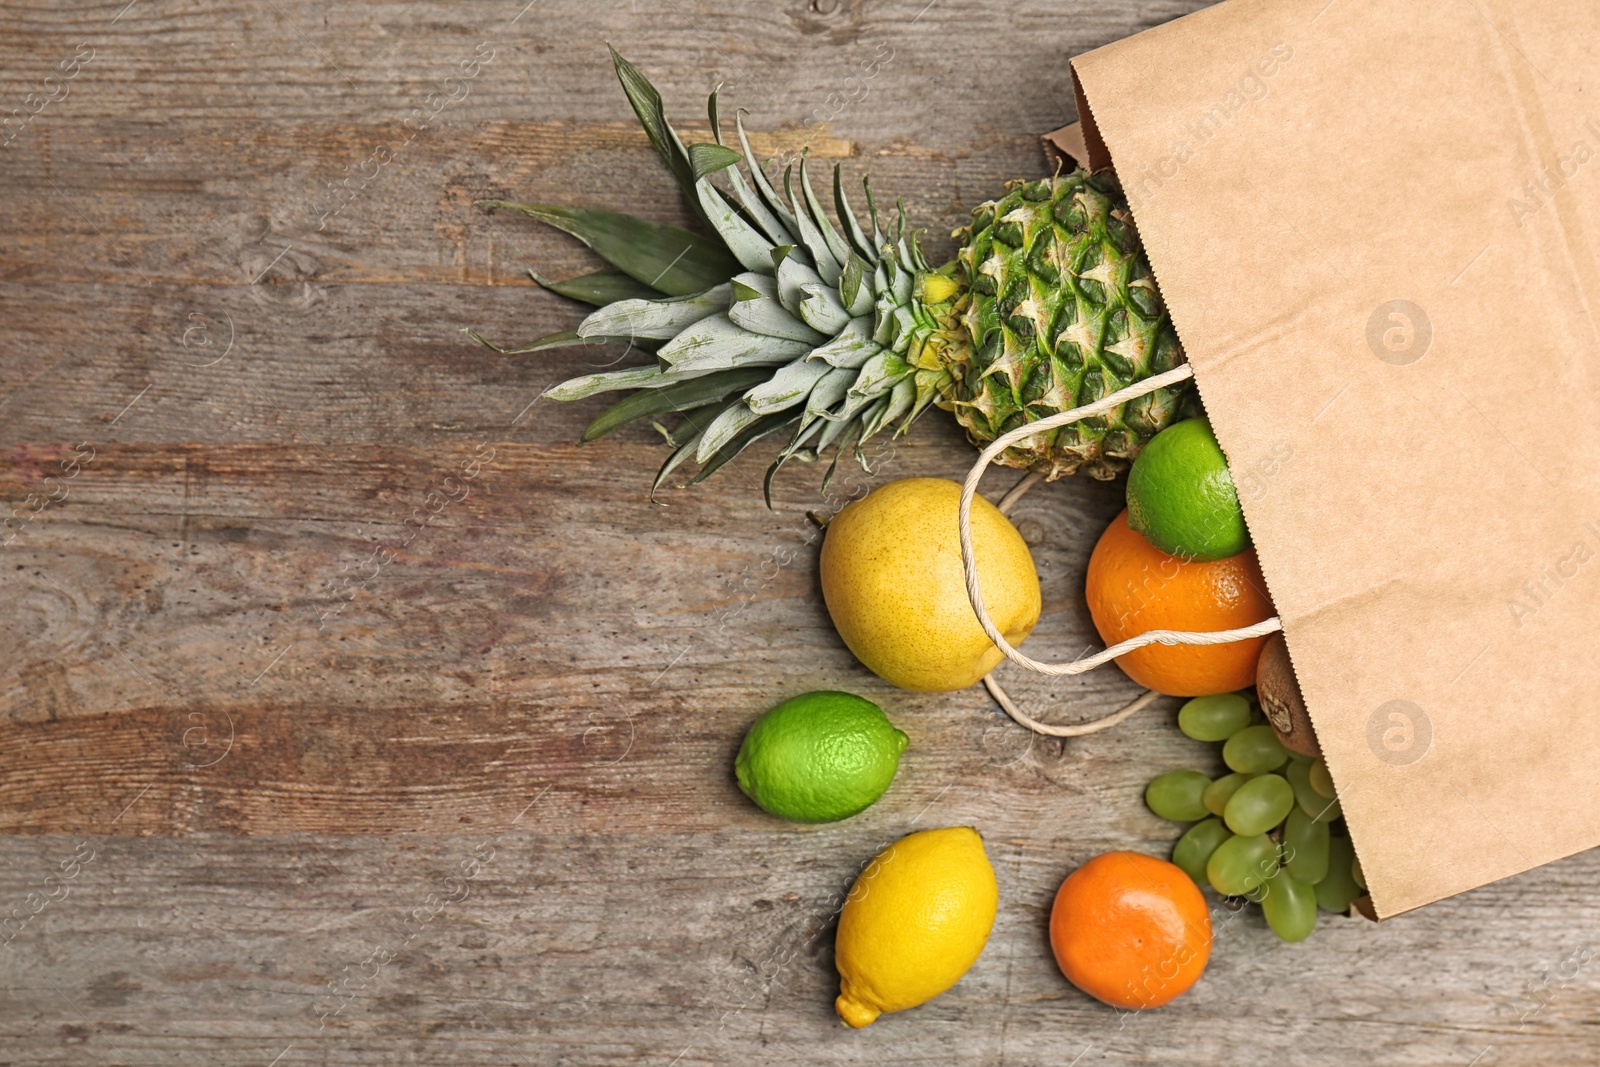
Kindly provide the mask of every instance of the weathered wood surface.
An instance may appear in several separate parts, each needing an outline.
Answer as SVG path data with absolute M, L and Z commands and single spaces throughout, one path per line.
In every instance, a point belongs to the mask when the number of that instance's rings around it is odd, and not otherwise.
M 1566 1064 L 1595 1061 L 1600 859 L 1586 854 L 1383 925 L 1328 919 L 1307 944 L 1280 945 L 1254 915 L 1224 922 L 1206 981 L 1162 1012 L 1125 1021 L 1066 986 L 1050 958 L 1043 925 L 1058 880 L 1086 856 L 1114 846 L 1161 852 L 1175 835 L 1138 802 L 1149 775 L 1196 759 L 1171 725 L 1172 701 L 1110 733 L 1068 743 L 1032 742 L 977 691 L 933 698 L 890 691 L 855 664 L 830 630 L 814 581 L 816 531 L 806 518 L 889 476 L 962 473 L 972 454 L 937 414 L 820 502 L 811 469 L 783 479 L 774 512 L 758 502 L 759 458 L 658 509 L 643 498 L 659 453 L 644 430 L 580 448 L 571 443 L 599 404 L 533 403 L 542 387 L 614 352 L 494 358 L 464 341 L 462 325 L 515 341 L 574 322 L 575 309 L 529 284 L 525 265 L 568 274 L 591 263 L 571 241 L 470 206 L 481 195 L 617 204 L 660 218 L 682 217 L 606 70 L 607 39 L 645 66 L 686 121 L 719 80 L 776 152 L 808 139 L 898 194 L 937 237 L 1006 179 L 1043 169 L 1035 135 L 1072 116 L 1064 56 L 1185 13 L 1192 4 L 781 3 L 323 5 L 281 0 L 239 6 L 118 0 L 90 5 L 13 4 L 0 11 L 0 112 L 58 97 L 0 135 L 0 501 L 19 510 L 0 540 L 0 636 L 0 1064 L 1171 1063 Z M 854 873 L 882 843 L 913 828 L 967 822 L 984 830 L 1002 885 L 1002 910 L 990 947 L 965 981 L 935 1003 L 853 1035 L 832 1022 L 831 918 Z M 842 825 L 810 829 L 774 822 L 742 800 L 728 769 L 744 724 L 778 698 L 812 687 L 846 687 L 881 702 L 913 739 L 899 779 L 880 805 Z M 1034 492 L 1016 512 L 1042 567 L 1048 612 L 1030 650 L 1067 657 L 1093 640 L 1076 594 L 1092 537 L 1118 507 L 1115 488 L 1074 482 Z M 1108 711 L 1135 691 L 1114 671 L 1053 684 L 1006 674 L 1015 692 L 1064 719 Z M 468 58 L 490 54 L 456 100 L 412 138 L 400 122 Z M 385 167 L 365 163 L 380 146 L 402 146 Z M 334 215 L 330 181 L 353 191 Z

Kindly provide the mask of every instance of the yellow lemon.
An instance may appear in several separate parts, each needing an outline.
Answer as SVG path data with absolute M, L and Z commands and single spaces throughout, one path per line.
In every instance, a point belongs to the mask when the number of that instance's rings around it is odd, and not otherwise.
M 901 1011 L 921 1004 L 952 987 L 978 959 L 989 937 L 998 904 L 997 884 L 980 836 L 973 828 L 961 826 L 917 832 L 903 838 L 880 853 L 855 881 L 841 912 L 836 940 L 836 963 L 842 983 L 835 1007 L 844 1024 L 860 1029 L 883 1013 Z
M 825 601 L 837 631 L 858 659 L 885 680 L 908 690 L 934 692 L 960 690 L 982 679 L 1004 658 L 981 627 L 967 597 L 957 524 L 961 486 L 951 480 L 919 477 L 893 481 L 845 507 L 828 525 L 821 553 L 821 583 Z M 1037 623 L 1041 608 L 1040 586 L 1031 553 L 1019 532 L 995 506 L 977 496 L 972 514 L 975 555 L 986 608 L 1000 631 L 1013 646 L 1021 643 Z

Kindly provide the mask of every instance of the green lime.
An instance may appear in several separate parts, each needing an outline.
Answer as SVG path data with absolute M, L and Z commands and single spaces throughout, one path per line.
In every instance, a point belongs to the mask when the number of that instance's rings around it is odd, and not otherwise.
M 766 812 L 798 822 L 817 823 L 841 820 L 865 810 L 883 794 L 895 776 L 900 755 L 908 743 L 907 735 L 894 727 L 877 704 L 845 692 L 817 691 L 790 698 L 764 714 L 749 728 L 736 758 L 735 771 L 740 789 Z
M 1128 476 L 1127 495 L 1129 525 L 1162 551 L 1188 559 L 1213 560 L 1234 556 L 1251 545 L 1229 467 L 1207 420 L 1195 417 L 1175 424 L 1157 434 L 1137 457 Z

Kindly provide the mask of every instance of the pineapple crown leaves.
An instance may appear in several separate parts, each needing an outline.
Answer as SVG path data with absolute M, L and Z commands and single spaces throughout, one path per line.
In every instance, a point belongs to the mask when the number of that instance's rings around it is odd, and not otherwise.
M 833 167 L 834 225 L 811 183 L 806 156 L 784 170 L 780 195 L 756 157 L 739 112 L 733 117 L 739 151 L 724 143 L 716 90 L 707 101 L 712 143 L 687 144 L 667 121 L 659 92 L 636 68 L 612 49 L 615 72 L 645 132 L 694 211 L 716 237 L 615 212 L 493 200 L 480 206 L 516 210 L 571 234 L 592 248 L 610 268 L 554 284 L 530 272 L 539 285 L 596 307 L 579 325 L 507 351 L 467 332 L 496 351 L 518 353 L 619 340 L 655 354 L 655 363 L 574 377 L 545 391 L 553 400 L 577 400 L 608 391 L 634 390 L 591 422 L 582 437 L 588 442 L 636 420 L 649 418 L 673 449 L 656 476 L 651 496 L 690 458 L 699 465 L 690 486 L 706 478 L 756 441 L 782 430 L 790 437 L 763 479 L 768 505 L 774 475 L 791 458 L 810 462 L 835 449 L 824 487 L 847 447 L 866 468 L 862 444 L 889 427 L 901 433 L 934 402 L 950 374 L 937 353 L 948 342 L 961 289 L 953 265 L 933 273 L 898 203 L 891 227 L 881 220 L 869 180 L 862 180 L 868 218 L 865 228 L 847 200 L 840 166 Z M 677 415 L 670 429 L 655 420 Z

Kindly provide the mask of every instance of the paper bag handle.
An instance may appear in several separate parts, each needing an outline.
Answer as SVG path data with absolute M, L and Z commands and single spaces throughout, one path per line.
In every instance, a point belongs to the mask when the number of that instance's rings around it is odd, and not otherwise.
M 1212 645 L 1265 636 L 1283 628 L 1277 615 L 1249 626 L 1219 631 L 1197 632 L 1165 630 L 1150 630 L 1073 662 L 1053 664 L 1032 659 L 1011 645 L 994 623 L 985 606 L 976 568 L 971 520 L 972 501 L 984 472 L 1004 450 L 1031 436 L 1107 412 L 1131 400 L 1193 377 L 1192 367 L 1186 363 L 1108 395 L 1092 403 L 1034 421 L 1001 435 L 983 450 L 964 481 L 960 502 L 959 529 L 965 582 L 971 606 L 986 634 L 1008 659 L 1033 672 L 1049 676 L 1078 675 L 1150 643 Z M 1006 711 L 1028 728 L 1055 736 L 1076 736 L 1114 725 L 1149 703 L 1155 694 L 1149 693 L 1105 719 L 1070 727 L 1046 727 L 1022 715 L 997 684 L 985 677 L 985 684 Z

